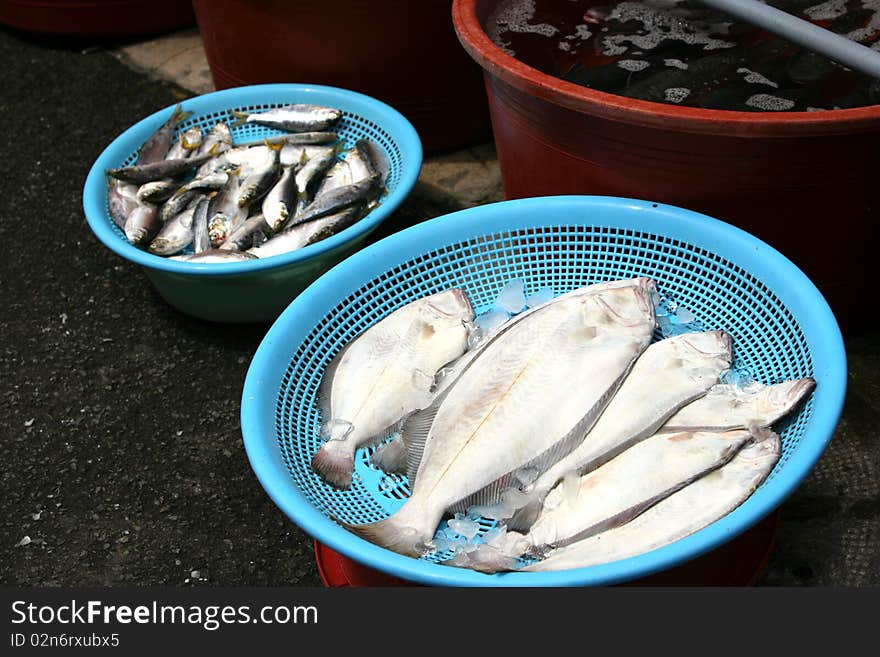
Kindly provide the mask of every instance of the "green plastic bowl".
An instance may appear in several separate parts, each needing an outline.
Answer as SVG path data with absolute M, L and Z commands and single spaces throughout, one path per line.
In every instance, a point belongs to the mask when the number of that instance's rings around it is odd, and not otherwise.
M 164 123 L 174 110 L 174 106 L 167 107 L 142 120 L 117 137 L 102 153 L 92 166 L 84 186 L 83 205 L 88 224 L 101 242 L 120 256 L 143 267 L 145 273 L 160 294 L 170 305 L 187 314 L 203 319 L 222 322 L 264 322 L 274 320 L 295 297 L 325 272 L 363 246 L 367 238 L 406 198 L 418 178 L 422 161 L 422 147 L 418 134 L 408 120 L 387 104 L 365 95 L 334 87 L 300 84 L 273 84 L 240 87 L 207 94 L 182 102 L 182 109 L 193 114 L 177 126 L 178 134 L 197 124 L 207 131 L 218 121 L 234 121 L 233 111 L 254 112 L 293 103 L 309 103 L 339 108 L 344 115 L 335 129 L 347 148 L 363 137 L 372 140 L 385 154 L 389 169 L 386 181 L 387 190 L 377 207 L 355 224 L 335 235 L 298 250 L 257 260 L 225 263 L 193 263 L 156 256 L 131 244 L 109 216 L 106 169 L 132 164 L 141 145 Z M 238 142 L 282 133 L 276 130 L 250 124 L 232 128 L 233 139 Z

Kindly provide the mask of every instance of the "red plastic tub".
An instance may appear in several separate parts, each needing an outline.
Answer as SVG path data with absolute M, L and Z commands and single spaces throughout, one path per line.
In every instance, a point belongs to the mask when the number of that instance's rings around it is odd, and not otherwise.
M 778 510 L 747 531 L 713 551 L 675 568 L 622 584 L 626 586 L 753 586 L 766 566 L 774 546 L 779 522 Z M 416 586 L 416 584 L 364 566 L 314 540 L 317 567 L 322 581 L 326 587 L 367 587 Z
M 756 113 L 697 109 L 630 99 L 590 89 L 547 75 L 509 56 L 489 39 L 483 25 L 500 0 L 453 0 L 453 21 L 462 46 L 482 66 L 506 198 L 564 194 L 614 195 L 663 202 L 699 211 L 736 225 L 774 246 L 798 265 L 823 292 L 845 332 L 861 329 L 877 314 L 875 302 L 860 293 L 870 273 L 880 219 L 880 204 L 876 199 L 876 175 L 880 150 L 880 106 L 819 112 Z
M 215 86 L 220 89 L 236 86 L 277 82 L 299 82 L 323 84 L 355 90 L 383 100 L 405 115 L 418 131 L 426 151 L 445 150 L 490 140 L 491 130 L 480 68 L 461 50 L 451 22 L 451 0 L 352 0 L 334 3 L 323 0 L 193 0 L 193 4 Z
M 0 0 L 0 24 L 30 32 L 78 37 L 123 37 L 140 35 L 157 34 L 195 25 L 195 18 L 190 0 L 93 0 L 82 2 L 75 0 L 45 0 L 35 1 L 13 0 Z

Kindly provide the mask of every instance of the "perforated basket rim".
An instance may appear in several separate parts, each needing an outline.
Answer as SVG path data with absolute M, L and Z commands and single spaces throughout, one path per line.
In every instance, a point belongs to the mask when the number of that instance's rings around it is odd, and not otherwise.
M 155 255 L 138 248 L 119 236 L 106 210 L 107 191 L 106 170 L 117 166 L 167 120 L 178 104 L 170 105 L 142 119 L 123 132 L 104 149 L 91 167 L 83 188 L 83 209 L 88 224 L 98 239 L 107 247 L 123 258 L 150 269 L 193 276 L 242 275 L 279 269 L 298 263 L 312 261 L 337 248 L 356 241 L 371 231 L 399 207 L 411 191 L 421 170 L 423 151 L 417 131 L 403 115 L 388 104 L 367 95 L 337 87 L 303 83 L 280 83 L 238 87 L 204 94 L 180 102 L 184 110 L 197 115 L 209 114 L 222 109 L 269 103 L 311 103 L 333 106 L 371 121 L 387 132 L 398 147 L 405 163 L 397 186 L 381 200 L 380 204 L 362 219 L 339 233 L 307 247 L 269 258 L 227 263 L 205 263 L 178 261 Z
M 842 412 L 846 388 L 846 354 L 839 326 L 823 295 L 800 269 L 777 250 L 757 238 L 725 222 L 686 209 L 642 200 L 599 196 L 558 196 L 513 200 L 479 206 L 444 215 L 392 235 L 347 258 L 310 285 L 274 322 L 254 355 L 247 374 L 242 394 L 241 425 L 246 453 L 258 480 L 279 508 L 312 537 L 336 551 L 367 566 L 422 584 L 468 586 L 569 586 L 604 585 L 646 576 L 688 561 L 736 537 L 777 508 L 808 475 L 830 442 Z M 576 569 L 550 572 L 488 574 L 401 556 L 351 534 L 311 504 L 298 489 L 281 456 L 276 435 L 274 413 L 281 382 L 289 362 L 278 354 L 297 351 L 288 334 L 305 336 L 335 302 L 391 268 L 429 250 L 476 237 L 536 226 L 579 225 L 632 229 L 696 244 L 743 268 L 764 283 L 798 320 L 813 362 L 817 388 L 812 392 L 813 411 L 803 436 L 783 467 L 735 510 L 700 531 L 664 547 L 616 562 Z M 590 212 L 599 208 L 616 213 L 615 221 L 592 222 Z M 582 220 L 559 222 L 552 218 L 574 212 Z

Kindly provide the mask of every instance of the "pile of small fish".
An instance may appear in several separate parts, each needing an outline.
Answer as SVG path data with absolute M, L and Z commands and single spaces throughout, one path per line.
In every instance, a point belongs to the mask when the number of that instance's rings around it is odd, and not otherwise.
M 669 544 L 718 520 L 746 500 L 772 470 L 780 455 L 780 439 L 770 426 L 795 408 L 816 386 L 811 377 L 769 385 L 731 377 L 732 340 L 726 332 L 680 329 L 654 341 L 656 328 L 694 317 L 686 311 L 669 316 L 651 278 L 596 283 L 558 296 L 542 291 L 526 299 L 521 281 L 507 285 L 492 310 L 477 318 L 465 291 L 454 288 L 413 301 L 371 326 L 349 343 L 326 368 L 319 391 L 323 444 L 312 459 L 312 469 L 338 490 L 351 487 L 356 449 L 381 444 L 369 458 L 382 471 L 406 474 L 412 492 L 395 514 L 376 523 L 343 526 L 357 535 L 396 552 L 487 572 L 514 570 L 536 571 L 582 567 L 632 556 Z
M 178 140 L 173 141 L 178 124 L 190 116 L 178 106 L 168 120 L 139 148 L 135 164 L 108 170 L 108 208 L 111 217 L 132 244 L 160 256 L 196 262 L 227 262 L 267 257 L 305 247 L 349 227 L 375 208 L 383 191 L 388 164 L 378 146 L 362 139 L 352 148 L 342 151 L 338 134 L 330 131 L 343 117 L 339 109 L 303 104 L 294 104 L 255 113 L 234 112 L 236 123 L 217 122 L 206 134 L 197 125 L 180 133 Z M 247 124 L 262 126 L 284 132 L 268 138 L 235 144 L 230 127 Z

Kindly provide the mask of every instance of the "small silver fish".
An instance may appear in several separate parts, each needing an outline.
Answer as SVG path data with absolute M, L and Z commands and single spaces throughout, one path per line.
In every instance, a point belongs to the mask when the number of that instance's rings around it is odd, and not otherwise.
M 268 225 L 263 215 L 258 214 L 248 219 L 239 227 L 230 233 L 227 239 L 220 245 L 219 250 L 245 251 L 252 246 L 254 233 L 258 231 L 267 231 L 271 233 L 271 229 Z
M 225 186 L 229 180 L 229 171 L 217 171 L 210 174 L 194 178 L 180 187 L 176 192 L 177 195 L 181 195 L 188 191 L 215 191 Z
M 335 162 L 321 179 L 313 197 L 318 197 L 323 195 L 334 189 L 344 187 L 352 184 L 356 182 L 349 159 L 347 157 L 343 159 Z M 300 214 L 307 204 L 304 202 L 300 209 Z M 303 197 L 304 201 L 312 199 Z
M 198 201 L 191 203 L 186 209 L 163 226 L 155 238 L 150 242 L 148 249 L 152 254 L 165 256 L 177 253 L 193 242 L 193 222 Z
M 384 187 L 391 169 L 391 164 L 385 151 L 372 140 L 362 139 L 357 142 L 356 147 L 364 158 L 369 162 L 372 167 L 380 176 L 380 185 Z
M 310 195 L 314 184 L 326 172 L 333 166 L 336 161 L 336 151 L 332 148 L 323 148 L 322 150 L 311 154 L 309 158 L 296 173 L 296 182 L 298 191 L 299 201 L 304 203 L 312 197 Z
M 362 180 L 346 186 L 335 188 L 316 198 L 291 220 L 290 226 L 296 225 L 338 212 L 343 209 L 358 202 L 366 201 L 375 190 L 379 180 L 377 174 L 367 179 Z
M 210 200 L 206 195 L 197 202 L 193 217 L 193 249 L 195 254 L 207 251 L 211 248 L 211 244 L 208 227 L 208 208 L 210 204 Z
M 187 191 L 179 195 L 173 195 L 163 203 L 159 211 L 160 218 L 163 224 L 167 223 L 186 209 L 201 193 L 197 191 Z
M 180 184 L 172 180 L 160 180 L 147 183 L 138 187 L 137 192 L 137 200 L 142 203 L 158 204 L 168 199 L 180 188 Z
M 118 168 L 112 168 L 107 171 L 108 175 L 118 179 L 140 185 L 150 182 L 180 176 L 214 158 L 213 154 L 209 153 L 204 155 L 192 157 L 164 160 Z
M 309 245 L 331 236 L 352 225 L 363 216 L 364 204 L 356 204 L 338 213 L 292 227 L 273 236 L 261 244 L 255 244 L 247 251 L 262 258 L 289 252 Z
M 108 208 L 111 218 L 120 229 L 124 229 L 125 224 L 129 214 L 138 206 L 137 193 L 137 186 L 113 179 L 108 179 Z
M 338 133 L 334 132 L 320 131 L 322 132 L 307 132 L 278 135 L 260 139 L 240 142 L 236 145 L 240 147 L 261 146 L 267 143 L 271 144 L 296 145 L 319 145 L 337 142 L 339 138 Z
M 183 112 L 179 103 L 167 121 L 155 132 L 147 139 L 138 151 L 137 163 L 142 165 L 163 160 L 167 154 L 172 145 L 174 131 L 178 123 L 184 120 L 190 116 L 192 112 Z
M 257 201 L 261 200 L 266 193 L 275 185 L 282 172 L 280 158 L 281 144 L 268 145 L 268 156 L 261 166 L 248 175 L 242 182 L 236 201 L 239 208 L 244 208 Z
M 276 183 L 270 190 L 263 199 L 261 209 L 266 222 L 273 232 L 277 232 L 281 230 L 288 219 L 294 213 L 296 208 L 297 192 L 296 173 L 293 167 L 282 167 L 283 173 Z
M 242 177 L 239 168 L 227 171 L 228 183 L 212 197 L 208 212 L 209 226 L 215 231 L 211 238 L 213 246 L 219 246 L 228 236 L 229 231 L 233 230 L 242 224 L 248 216 L 248 207 L 239 207 L 237 202 L 242 182 Z M 218 232 L 220 225 L 225 226 L 222 231 Z M 214 218 L 221 214 L 221 218 Z
M 124 227 L 124 231 L 127 238 L 133 245 L 140 246 L 149 243 L 158 232 L 161 226 L 157 206 L 150 204 L 138 204 L 128 216 Z
M 233 126 L 249 123 L 266 126 L 291 132 L 308 132 L 323 131 L 335 125 L 341 118 L 342 112 L 338 109 L 308 104 L 292 104 L 262 112 L 254 113 L 235 111 L 231 112 L 238 120 Z

